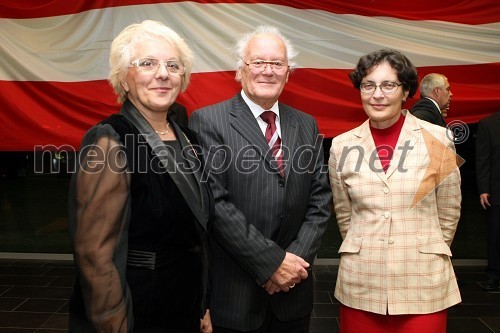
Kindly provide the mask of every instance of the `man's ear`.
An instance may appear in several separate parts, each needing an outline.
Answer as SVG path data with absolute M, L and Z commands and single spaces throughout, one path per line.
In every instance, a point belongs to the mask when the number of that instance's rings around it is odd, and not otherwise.
M 439 87 L 435 87 L 434 90 L 436 96 L 440 96 L 439 95 L 440 88 Z

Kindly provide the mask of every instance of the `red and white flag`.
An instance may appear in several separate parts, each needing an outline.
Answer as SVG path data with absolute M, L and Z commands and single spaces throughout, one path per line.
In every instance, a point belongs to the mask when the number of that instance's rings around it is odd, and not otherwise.
M 489 0 L 402 1 L 398 0 L 306 1 L 298 0 L 242 1 L 80 0 L 27 0 L 1 0 L 0 7 L 0 151 L 31 151 L 37 145 L 72 146 L 78 149 L 81 137 L 88 128 L 119 109 L 116 98 L 107 82 L 109 49 L 112 39 L 127 25 L 149 19 L 164 22 L 186 39 L 196 56 L 190 87 L 178 99 L 190 111 L 229 98 L 239 91 L 240 86 L 234 79 L 235 58 L 231 51 L 234 41 L 260 24 L 276 25 L 295 45 L 300 52 L 297 59 L 298 67 L 292 74 L 280 100 L 316 117 L 321 131 L 326 137 L 333 137 L 360 124 L 366 117 L 361 106 L 359 92 L 353 88 L 347 74 L 355 65 L 361 55 L 383 48 L 399 49 L 418 67 L 419 78 L 433 71 L 448 76 L 454 94 L 448 119 L 472 123 L 500 109 L 500 2 Z M 418 93 L 405 107 L 409 108 L 418 97 Z

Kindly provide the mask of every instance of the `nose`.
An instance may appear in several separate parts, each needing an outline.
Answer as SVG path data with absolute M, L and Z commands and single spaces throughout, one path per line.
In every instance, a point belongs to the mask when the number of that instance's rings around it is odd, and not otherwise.
M 264 66 L 264 68 L 262 72 L 264 74 L 271 75 L 275 73 L 273 71 L 270 63 L 265 63 Z
M 169 73 L 167 69 L 167 64 L 165 63 L 160 63 L 156 72 L 156 77 L 163 78 L 167 78 L 169 75 Z
M 376 98 L 384 97 L 385 95 L 382 91 L 381 87 L 379 86 L 381 85 L 377 85 L 375 88 L 375 91 L 373 92 L 373 96 Z

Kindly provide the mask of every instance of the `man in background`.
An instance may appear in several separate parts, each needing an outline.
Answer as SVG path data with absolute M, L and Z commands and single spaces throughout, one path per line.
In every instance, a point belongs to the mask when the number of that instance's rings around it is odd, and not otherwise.
M 442 117 L 445 118 L 448 116 L 449 110 L 449 106 L 441 110 Z
M 485 290 L 495 290 L 500 289 L 499 285 L 500 275 L 500 111 L 481 120 L 478 125 L 476 144 L 476 169 L 478 190 L 480 195 L 480 202 L 483 208 L 488 210 L 488 265 L 486 271 L 487 280 L 477 283 Z
M 448 109 L 451 101 L 452 94 L 450 85 L 447 78 L 444 75 L 436 73 L 432 73 L 425 76 L 422 80 L 420 86 L 420 100 L 414 104 L 410 111 L 413 115 L 421 119 L 446 128 L 446 123 L 441 110 Z

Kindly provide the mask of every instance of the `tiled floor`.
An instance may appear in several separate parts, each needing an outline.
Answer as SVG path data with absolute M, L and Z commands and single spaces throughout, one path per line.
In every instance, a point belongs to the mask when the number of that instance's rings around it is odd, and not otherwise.
M 67 303 L 74 277 L 74 269 L 71 261 L 0 259 L 0 333 L 41 332 L 48 333 L 67 332 Z M 462 303 L 449 310 L 448 333 L 483 333 L 500 332 L 500 292 L 486 292 L 481 290 L 475 281 L 483 278 L 483 267 L 457 266 L 456 270 L 463 299 Z M 339 332 L 338 320 L 339 304 L 333 297 L 332 292 L 335 285 L 337 266 L 327 265 L 316 265 L 314 269 L 315 283 L 315 302 L 311 322 L 311 333 L 334 333 Z
M 485 292 L 477 285 L 476 281 L 484 279 L 484 267 L 459 266 L 455 266 L 455 271 L 457 276 L 462 297 L 462 303 L 449 309 L 448 324 L 447 333 L 500 333 L 500 290 L 493 292 Z M 311 321 L 311 329 L 310 333 L 335 333 L 339 332 L 338 320 L 339 307 L 339 303 L 333 296 L 336 274 L 338 267 L 327 265 L 316 265 L 314 268 L 315 282 L 315 301 L 313 315 Z

